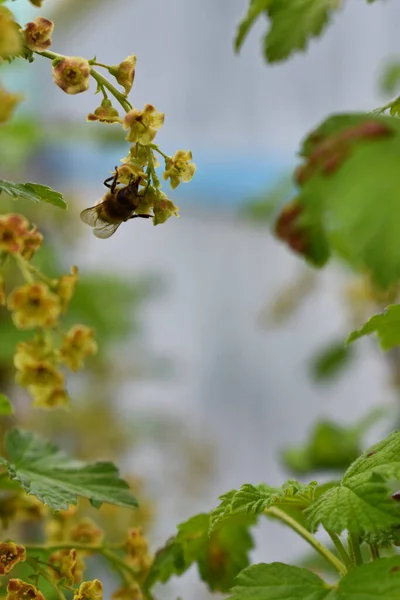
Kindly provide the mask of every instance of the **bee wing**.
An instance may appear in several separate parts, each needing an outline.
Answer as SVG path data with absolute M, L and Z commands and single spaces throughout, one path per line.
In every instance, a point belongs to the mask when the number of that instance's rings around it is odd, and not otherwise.
M 99 226 L 95 228 L 93 232 L 96 237 L 101 239 L 105 239 L 111 237 L 116 231 L 120 225 L 121 223 L 111 224 L 113 223 L 104 223 L 104 224 Z M 102 220 L 101 223 L 103 223 L 104 222 Z
M 98 206 L 94 206 L 83 210 L 80 214 L 81 220 L 86 224 L 92 227 L 95 227 L 97 222 L 99 218 L 98 213 Z

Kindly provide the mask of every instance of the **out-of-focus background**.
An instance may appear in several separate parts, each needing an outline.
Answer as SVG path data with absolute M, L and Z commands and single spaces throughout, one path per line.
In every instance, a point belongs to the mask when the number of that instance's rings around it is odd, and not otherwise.
M 266 66 L 260 52 L 260 38 L 267 22 L 257 24 L 238 57 L 233 51 L 233 32 L 248 3 L 244 0 L 104 0 L 55 0 L 44 4 L 41 13 L 21 2 L 15 3 L 15 13 L 21 23 L 40 13 L 54 20 L 53 50 L 116 64 L 134 51 L 138 59 L 132 102 L 139 108 L 150 102 L 167 115 L 157 140 L 164 151 L 172 155 L 178 148 L 191 149 L 198 169 L 193 181 L 169 194 L 180 207 L 181 216 L 155 228 L 144 219 L 123 225 L 110 240 L 97 240 L 79 218 L 80 209 L 92 205 L 104 192 L 103 181 L 127 152 L 127 143 L 112 126 L 82 123 L 99 102 L 92 92 L 69 97 L 52 83 L 50 61 L 36 60 L 33 65 L 23 64 L 9 76 L 8 88 L 30 90 L 9 131 L 15 142 L 0 147 L 0 156 L 6 175 L 46 183 L 63 192 L 70 206 L 67 217 L 51 207 L 35 215 L 40 229 L 51 232 L 48 264 L 67 270 L 70 264 L 79 264 L 83 286 L 75 310 L 99 329 L 106 347 L 103 360 L 111 372 L 112 385 L 92 387 L 88 403 L 79 403 L 87 420 L 103 410 L 98 426 L 107 443 L 98 445 L 97 453 L 118 447 L 123 422 L 122 467 L 142 478 L 146 496 L 154 501 L 151 538 L 155 545 L 164 541 L 187 516 L 216 506 L 218 495 L 245 482 L 280 484 L 291 475 L 280 459 L 281 449 L 303 442 L 316 420 L 331 419 L 343 424 L 359 419 L 373 406 L 393 400 L 388 365 L 372 343 L 359 343 L 352 368 L 328 380 L 319 381 L 315 360 L 326 347 L 344 340 L 354 321 L 347 288 L 353 279 L 339 263 L 315 274 L 270 235 L 270 207 L 290 197 L 289 177 L 301 138 L 331 112 L 373 109 L 384 102 L 376 84 L 383 66 L 398 50 L 399 4 L 348 2 L 324 36 L 311 44 L 308 51 L 279 66 Z M 266 523 L 256 533 L 258 545 L 254 560 L 295 560 L 305 549 L 304 543 L 275 523 Z M 191 572 L 191 594 L 202 598 L 207 594 Z M 186 578 L 170 586 L 171 594 L 185 593 Z M 117 416 L 109 417 L 110 405 Z

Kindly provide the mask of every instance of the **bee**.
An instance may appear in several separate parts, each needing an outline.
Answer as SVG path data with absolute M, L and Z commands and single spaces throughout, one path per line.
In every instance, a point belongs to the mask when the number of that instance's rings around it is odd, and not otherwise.
M 93 232 L 96 237 L 103 239 L 111 237 L 122 223 L 135 218 L 152 218 L 151 214 L 134 214 L 142 199 L 146 195 L 148 184 L 143 193 L 139 193 L 140 177 L 122 187 L 118 187 L 118 178 L 119 174 L 117 166 L 115 168 L 115 174 L 104 181 L 104 185 L 111 190 L 105 194 L 100 203 L 86 209 L 81 212 L 80 217 L 84 223 L 94 228 Z

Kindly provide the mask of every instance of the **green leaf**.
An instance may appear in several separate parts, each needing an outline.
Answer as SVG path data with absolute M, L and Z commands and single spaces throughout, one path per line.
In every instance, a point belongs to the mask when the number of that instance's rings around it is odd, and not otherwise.
M 262 564 L 257 564 L 247 568 L 239 574 L 236 585 L 231 591 L 232 595 L 228 600 L 400 600 L 400 557 L 383 558 L 354 568 L 341 579 L 334 587 L 329 585 L 318 576 L 306 569 L 280 563 Z
M 320 523 L 327 529 L 339 533 L 346 529 L 356 533 L 373 533 L 388 529 L 398 524 L 400 517 L 400 505 L 391 495 L 396 488 L 396 480 L 400 480 L 400 432 L 395 431 L 384 440 L 371 448 L 355 461 L 346 472 L 340 484 L 330 489 L 314 502 L 307 511 L 309 527 L 315 531 Z
M 165 547 L 157 552 L 146 582 L 147 589 L 151 588 L 157 581 L 166 582 L 174 575 L 180 575 L 196 562 L 202 580 L 206 582 L 210 590 L 224 592 L 228 591 L 233 584 L 238 573 L 249 564 L 248 554 L 253 546 L 253 541 L 248 531 L 249 519 L 237 519 L 230 522 L 228 526 L 223 525 L 216 527 L 209 536 L 209 527 L 210 519 L 208 514 L 203 513 L 195 516 L 178 526 L 178 532 L 176 536 L 168 541 Z
M 322 238 L 325 234 L 330 248 L 334 250 L 354 268 L 371 274 L 374 284 L 381 288 L 387 288 L 391 283 L 400 279 L 400 218 L 400 198 L 398 191 L 400 184 L 400 172 L 398 168 L 400 153 L 400 124 L 398 119 L 391 117 L 379 117 L 355 114 L 336 116 L 327 120 L 305 140 L 302 151 L 306 161 L 296 172 L 296 178 L 301 190 L 295 200 L 301 209 L 301 222 L 297 225 L 307 232 L 307 224 L 312 223 L 315 236 L 317 231 Z
M 76 504 L 79 496 L 87 498 L 97 508 L 103 503 L 109 503 L 124 507 L 132 508 L 137 506 L 137 501 L 132 495 L 126 482 L 119 478 L 118 469 L 110 462 L 99 462 L 91 464 L 86 464 L 70 458 L 50 442 L 31 432 L 14 429 L 6 434 L 6 451 L 8 460 L 1 459 L 2 463 L 6 465 L 11 479 L 18 481 L 26 492 L 35 496 L 54 510 L 66 510 L 69 504 Z
M 338 6 L 331 0 L 290 0 L 271 0 L 267 9 L 271 24 L 269 31 L 265 39 L 265 54 L 268 62 L 278 62 L 286 59 L 294 52 L 298 50 L 305 50 L 310 38 L 320 35 L 328 23 L 332 12 Z
M 0 194 L 3 192 L 15 198 L 22 198 L 30 200 L 36 203 L 42 201 L 51 204 L 60 208 L 66 209 L 67 207 L 62 194 L 53 190 L 49 187 L 41 184 L 31 183 L 26 183 L 20 184 L 11 182 L 4 180 L 0 180 Z
M 230 600 L 322 600 L 330 596 L 331 588 L 318 576 L 305 569 L 276 562 L 269 564 L 258 564 L 248 567 L 238 575 L 235 586 L 231 591 Z
M 385 558 L 359 566 L 353 569 L 341 579 L 337 585 L 337 589 L 328 600 L 400 600 L 400 557 L 395 557 Z
M 0 394 L 0 416 L 7 416 L 11 415 L 15 412 L 14 411 L 13 407 L 8 399 L 4 394 Z
M 351 348 L 347 347 L 344 342 L 341 340 L 337 342 L 331 343 L 323 348 L 313 359 L 311 367 L 313 376 L 316 381 L 324 382 L 332 379 L 339 375 L 349 364 L 354 355 Z
M 220 497 L 221 502 L 219 506 L 210 513 L 210 530 L 211 530 L 225 520 L 234 518 L 240 515 L 256 515 L 260 514 L 272 506 L 284 507 L 286 505 L 303 509 L 309 506 L 314 499 L 314 494 L 317 483 L 313 482 L 307 485 L 301 484 L 294 480 L 289 480 L 280 488 L 272 488 L 263 483 L 256 486 L 249 484 L 245 484 L 238 491 L 234 490 L 227 493 Z
M 381 348 L 386 351 L 400 345 L 400 305 L 391 305 L 386 308 L 384 312 L 374 316 L 367 321 L 361 329 L 352 331 L 347 340 L 347 344 L 359 339 L 363 336 L 373 333 L 377 333 Z
M 239 24 L 235 39 L 235 50 L 237 53 L 240 49 L 247 35 L 254 24 L 258 18 L 267 8 L 272 0 L 251 0 L 247 12 L 245 16 Z

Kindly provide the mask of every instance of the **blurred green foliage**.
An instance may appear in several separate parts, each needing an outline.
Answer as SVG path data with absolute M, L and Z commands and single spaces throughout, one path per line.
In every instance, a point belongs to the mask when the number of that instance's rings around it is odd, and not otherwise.
M 346 368 L 350 366 L 352 360 L 355 356 L 353 349 L 345 344 L 344 340 L 331 342 L 324 347 L 312 358 L 311 365 L 311 373 L 314 379 L 321 382 L 330 381 L 334 379 L 341 374 Z
M 309 435 L 305 444 L 284 450 L 281 455 L 284 464 L 293 474 L 303 475 L 312 473 L 316 471 L 327 471 L 340 472 L 347 468 L 361 453 L 363 449 L 363 440 L 366 433 L 375 423 L 387 414 L 387 409 L 380 407 L 373 410 L 353 426 L 341 426 L 330 421 L 322 421 L 317 423 Z

